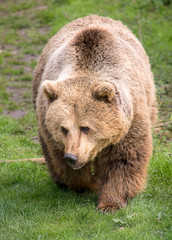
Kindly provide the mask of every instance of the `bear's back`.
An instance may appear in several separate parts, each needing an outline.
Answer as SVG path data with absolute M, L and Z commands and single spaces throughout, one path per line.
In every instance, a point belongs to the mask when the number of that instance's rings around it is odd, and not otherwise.
M 38 89 L 40 84 L 45 67 L 49 59 L 55 50 L 56 50 L 66 43 L 66 41 L 68 41 L 83 29 L 86 28 L 90 27 L 94 27 L 103 28 L 110 32 L 111 34 L 119 37 L 125 41 L 130 43 L 134 48 L 134 49 L 138 51 L 141 56 L 142 54 L 142 58 L 146 59 L 147 58 L 145 53 L 140 43 L 137 39 L 131 32 L 128 28 L 123 25 L 120 21 L 115 21 L 109 18 L 102 17 L 94 15 L 93 15 L 88 16 L 83 18 L 80 18 L 66 25 L 49 40 L 47 44 L 44 48 L 39 60 L 37 66 L 35 70 L 35 76 L 33 84 L 33 96 L 34 102 L 35 104 L 35 99 L 37 96 Z
M 73 41 L 73 45 L 75 48 L 75 52 L 77 52 L 77 43 L 79 52 L 82 44 L 83 31 L 86 37 L 86 32 L 93 31 L 94 28 L 98 32 L 104 31 L 110 35 L 106 35 L 106 41 L 104 49 L 107 49 L 107 54 L 112 59 L 106 61 L 106 56 L 101 63 L 96 63 L 99 69 L 101 75 L 105 73 L 105 77 L 109 75 L 111 79 L 115 77 L 126 83 L 123 83 L 129 88 L 134 99 L 138 98 L 137 106 L 144 99 L 146 95 L 148 106 L 154 109 L 150 110 L 154 112 L 156 108 L 155 88 L 153 81 L 153 76 L 151 72 L 148 58 L 141 44 L 131 31 L 119 21 L 111 20 L 113 19 L 93 15 L 82 18 L 80 18 L 66 25 L 49 40 L 42 53 L 35 71 L 35 78 L 33 84 L 33 100 L 35 104 L 38 90 L 40 84 L 48 62 L 55 51 L 65 46 L 65 44 Z M 74 63 L 75 60 L 81 63 L 79 67 L 85 64 L 87 68 L 89 63 L 90 67 L 94 68 L 94 59 L 92 61 L 88 59 L 90 50 L 85 48 L 82 52 L 82 55 L 78 57 L 76 53 L 76 59 L 72 59 L 66 55 L 62 51 L 64 63 L 60 63 L 63 67 L 68 61 Z M 115 69 L 115 64 L 119 65 L 120 60 L 123 66 L 121 69 Z M 129 77 L 129 81 L 125 80 L 125 71 Z M 53 69 L 48 71 L 52 73 L 54 69 L 58 69 L 58 65 Z M 115 44 L 111 44 L 110 40 L 114 41 L 116 40 Z M 116 50 L 113 49 L 116 43 L 117 47 Z M 96 61 L 100 59 L 98 55 Z M 95 42 L 94 36 L 91 36 Z M 93 73 L 94 69 L 90 69 Z M 55 64 L 48 64 L 51 66 Z M 91 57 L 96 58 L 96 56 Z M 121 84 L 119 85 L 123 88 Z
M 44 54 L 48 57 L 58 48 L 63 45 L 63 44 L 85 28 L 97 27 L 98 28 L 103 29 L 103 28 L 110 32 L 112 35 L 120 37 L 120 38 L 129 43 L 133 46 L 135 50 L 139 52 L 142 56 L 147 58 L 144 50 L 137 38 L 134 35 L 128 28 L 119 21 L 112 20 L 111 18 L 98 16 L 96 15 L 91 15 L 86 17 L 77 19 L 72 22 L 67 24 L 50 39 L 48 43 L 45 47 L 43 53 Z

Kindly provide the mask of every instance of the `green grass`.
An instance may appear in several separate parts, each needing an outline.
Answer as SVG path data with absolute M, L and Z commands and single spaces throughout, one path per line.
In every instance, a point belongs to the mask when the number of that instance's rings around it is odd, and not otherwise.
M 14 1 L 8 0 L 2 2 L 0 6 L 0 114 L 0 160 L 41 157 L 41 147 L 33 141 L 32 137 L 37 136 L 37 127 L 36 118 L 31 99 L 31 87 L 32 73 L 42 49 L 49 38 L 64 25 L 74 19 L 91 14 L 97 14 L 111 17 L 116 20 L 120 20 L 130 28 L 141 41 L 150 59 L 157 89 L 157 95 L 159 106 L 159 120 L 162 124 L 155 129 L 154 140 L 154 151 L 150 163 L 147 185 L 144 191 L 129 203 L 127 208 L 120 210 L 115 214 L 102 214 L 96 210 L 97 196 L 89 194 L 79 195 L 68 190 L 62 190 L 53 184 L 45 166 L 30 162 L 0 163 L 0 240 L 29 239 L 33 240 L 42 239 L 97 239 L 105 240 L 138 239 L 148 240 L 157 239 L 172 239 L 171 218 L 172 211 L 171 198 L 172 155 L 170 151 L 172 147 L 171 141 L 172 137 L 171 128 L 172 117 L 171 113 L 172 99 L 171 69 L 172 49 L 172 14 L 172 2 L 169 6 L 167 0 L 126 1 L 108 0 L 109 1 L 91 0 L 86 1 L 76 0 L 52 0 L 48 1 L 42 0 L 37 1 L 31 0 L 27 1 L 21 0 Z M 26 113 L 22 118 L 16 119 L 10 117 L 11 112 L 20 110 Z
M 162 154 L 156 153 L 152 159 L 149 172 L 149 177 L 147 189 L 139 196 L 129 203 L 129 207 L 114 214 L 102 214 L 95 210 L 97 198 L 96 196 L 87 194 L 83 195 L 78 195 L 70 191 L 61 190 L 52 183 L 51 179 L 47 176 L 47 172 L 45 166 L 31 163 L 24 163 L 2 164 L 0 175 L 1 180 L 0 191 L 0 210 L 1 218 L 0 227 L 1 239 L 162 239 L 170 239 L 170 217 L 169 213 L 170 205 L 170 181 L 171 173 L 169 167 L 169 156 L 168 151 L 160 150 Z

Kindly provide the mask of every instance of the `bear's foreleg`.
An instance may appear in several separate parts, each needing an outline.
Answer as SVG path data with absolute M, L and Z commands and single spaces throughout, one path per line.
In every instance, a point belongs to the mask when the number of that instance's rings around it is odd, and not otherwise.
M 101 168 L 101 175 L 100 175 L 102 183 L 100 189 L 100 193 L 98 203 L 98 209 L 105 211 L 112 210 L 114 213 L 118 208 L 123 208 L 126 204 L 128 199 L 132 199 L 134 197 L 143 189 L 146 179 L 148 162 L 151 155 L 152 149 L 152 141 L 151 134 L 148 136 L 144 136 L 140 141 L 137 139 L 133 140 L 130 138 L 120 143 L 116 146 L 111 146 L 111 151 L 109 160 L 106 161 Z

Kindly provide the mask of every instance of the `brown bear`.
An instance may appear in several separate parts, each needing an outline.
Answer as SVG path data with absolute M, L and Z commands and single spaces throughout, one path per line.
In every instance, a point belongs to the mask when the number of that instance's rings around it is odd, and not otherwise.
M 66 186 L 76 191 L 90 190 L 99 194 L 98 203 L 98 209 L 105 211 L 110 209 L 114 211 L 126 205 L 128 199 L 135 197 L 144 188 L 148 164 L 152 151 L 152 139 L 151 128 L 155 122 L 157 110 L 156 103 L 155 88 L 148 58 L 141 44 L 128 28 L 119 21 L 115 21 L 109 18 L 92 15 L 74 21 L 68 24 L 49 40 L 43 51 L 35 71 L 35 78 L 33 84 L 33 100 L 35 105 L 38 121 L 40 141 L 42 146 L 43 153 L 53 180 L 58 184 Z

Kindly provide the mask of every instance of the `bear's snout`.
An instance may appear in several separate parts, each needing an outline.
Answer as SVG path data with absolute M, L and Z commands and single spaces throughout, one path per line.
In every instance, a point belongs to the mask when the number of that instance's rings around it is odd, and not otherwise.
M 77 163 L 78 159 L 78 156 L 75 156 L 72 154 L 65 153 L 64 156 L 64 160 L 66 160 L 69 164 L 73 166 Z

